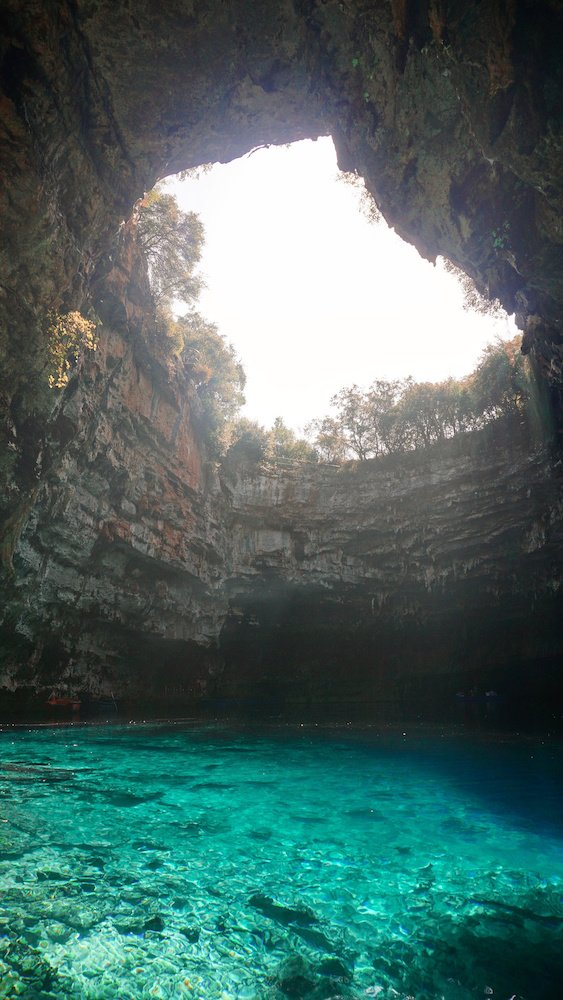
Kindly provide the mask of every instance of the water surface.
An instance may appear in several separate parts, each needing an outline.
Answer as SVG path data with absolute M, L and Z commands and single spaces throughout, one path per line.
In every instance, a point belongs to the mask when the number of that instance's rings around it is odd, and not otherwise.
M 253 733 L 204 728 L 148 725 L 11 730 L 0 734 L 0 997 L 101 999 L 190 997 L 204 1000 L 362 997 L 464 1000 L 483 997 L 558 1000 L 563 994 L 563 821 L 561 748 L 534 742 L 472 740 L 435 734 Z

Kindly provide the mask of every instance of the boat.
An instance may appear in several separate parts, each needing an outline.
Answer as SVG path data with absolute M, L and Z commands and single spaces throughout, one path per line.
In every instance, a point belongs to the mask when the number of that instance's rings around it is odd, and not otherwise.
M 81 706 L 81 701 L 78 697 L 64 696 L 60 696 L 52 692 L 46 704 L 52 707 L 65 708 L 69 708 L 74 711 L 78 711 Z

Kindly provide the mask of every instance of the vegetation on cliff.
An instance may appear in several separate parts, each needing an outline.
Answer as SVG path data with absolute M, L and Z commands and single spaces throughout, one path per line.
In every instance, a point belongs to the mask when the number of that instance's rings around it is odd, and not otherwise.
M 460 380 L 451 378 L 439 383 L 418 383 L 409 378 L 402 380 L 377 379 L 365 390 L 355 385 L 344 388 L 331 399 L 333 413 L 312 422 L 306 429 L 321 460 L 337 463 L 351 458 L 363 461 L 383 454 L 398 453 L 423 448 L 461 433 L 479 429 L 499 418 L 521 421 L 524 417 L 533 386 L 527 361 L 520 351 L 521 337 L 506 342 L 500 340 L 486 347 L 474 372 Z
M 204 239 L 204 230 L 199 217 L 193 212 L 182 212 L 174 196 L 157 187 L 143 199 L 139 207 L 136 223 L 136 238 L 146 260 L 150 287 L 155 305 L 157 333 L 160 345 L 172 366 L 184 371 L 192 384 L 201 405 L 201 412 L 193 415 L 213 452 L 222 453 L 227 445 L 228 430 L 244 402 L 245 373 L 234 349 L 226 340 L 214 324 L 204 319 L 197 309 L 198 299 L 204 282 L 198 271 Z M 179 307 L 186 311 L 177 316 L 174 311 Z
M 79 311 L 72 311 L 63 315 L 56 314 L 51 317 L 51 321 L 48 331 L 48 359 L 46 365 L 48 373 L 48 383 L 51 388 L 61 389 L 65 387 L 69 380 L 72 368 L 76 363 L 81 350 L 96 350 L 97 346 L 96 333 L 96 324 L 86 318 Z
M 136 230 L 138 243 L 147 261 L 151 290 L 155 301 L 160 309 L 170 309 L 175 299 L 188 305 L 196 300 L 201 290 L 203 282 L 197 271 L 204 241 L 203 224 L 194 212 L 185 213 L 179 207 L 175 197 L 157 186 L 145 196 L 139 207 Z
M 239 457 L 259 461 L 266 461 L 276 463 L 280 461 L 304 461 L 317 462 L 319 457 L 316 448 L 306 439 L 297 435 L 293 430 L 285 425 L 282 417 L 278 416 L 269 430 L 256 421 L 241 417 L 233 421 L 229 429 L 229 457 L 235 459 Z

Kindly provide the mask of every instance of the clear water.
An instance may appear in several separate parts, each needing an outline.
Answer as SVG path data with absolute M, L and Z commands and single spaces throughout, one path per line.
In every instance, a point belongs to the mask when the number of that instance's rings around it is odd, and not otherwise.
M 533 1000 L 563 997 L 563 822 L 561 749 L 534 743 L 471 742 L 439 735 L 254 734 L 169 726 L 116 726 L 43 729 L 0 733 L 0 996 L 34 998 L 200 998 L 204 1000 L 363 997 L 462 1000 L 487 996 Z

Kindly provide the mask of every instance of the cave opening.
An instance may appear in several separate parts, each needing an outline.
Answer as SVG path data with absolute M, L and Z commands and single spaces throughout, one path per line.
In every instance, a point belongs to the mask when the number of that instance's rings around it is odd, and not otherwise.
M 466 291 L 441 257 L 431 264 L 386 224 L 359 175 L 340 172 L 331 136 L 302 140 L 281 147 L 268 144 L 249 151 L 244 157 L 225 164 L 210 164 L 166 179 L 164 189 L 174 195 L 183 211 L 195 211 L 203 222 L 205 239 L 200 269 L 204 282 L 198 307 L 234 347 L 246 372 L 244 416 L 269 427 L 278 416 L 296 433 L 329 411 L 331 397 L 345 386 L 365 385 L 377 378 L 406 379 L 429 383 L 467 376 L 474 369 L 484 348 L 495 339 L 512 340 L 518 332 L 514 321 L 497 302 L 486 302 L 466 276 Z

